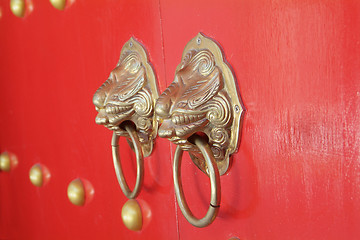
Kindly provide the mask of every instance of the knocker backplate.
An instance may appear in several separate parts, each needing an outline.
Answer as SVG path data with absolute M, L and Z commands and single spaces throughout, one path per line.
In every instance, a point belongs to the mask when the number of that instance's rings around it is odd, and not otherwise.
M 153 147 L 153 142 L 157 135 L 158 123 L 154 117 L 154 108 L 156 100 L 159 95 L 156 80 L 153 69 L 149 62 L 146 51 L 142 45 L 132 37 L 123 46 L 121 52 L 119 61 L 115 68 L 111 71 L 110 75 L 106 82 L 98 89 L 94 96 L 93 101 L 99 113 L 96 118 L 96 123 L 103 125 L 114 132 L 119 136 L 123 136 L 129 139 L 129 136 L 122 126 L 124 124 L 134 124 L 136 128 L 136 132 L 140 142 L 143 154 L 145 157 L 151 154 Z
M 229 156 L 236 151 L 238 146 L 241 127 L 241 121 L 244 109 L 237 91 L 236 80 L 230 68 L 224 59 L 223 54 L 217 43 L 210 39 L 199 33 L 196 37 L 189 41 L 183 52 L 182 61 L 177 67 L 173 83 L 162 93 L 157 102 L 156 107 L 156 111 L 157 115 L 162 121 L 159 131 L 159 136 L 167 138 L 189 153 L 193 161 L 203 172 L 207 173 L 204 157 L 190 139 L 193 134 L 205 134 L 215 158 L 219 171 L 221 175 L 225 173 L 229 166 Z

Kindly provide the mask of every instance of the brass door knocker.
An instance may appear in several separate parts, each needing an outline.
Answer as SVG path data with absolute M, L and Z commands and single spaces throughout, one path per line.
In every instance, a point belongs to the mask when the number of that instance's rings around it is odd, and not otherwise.
M 233 74 L 223 57 L 220 47 L 212 40 L 200 33 L 187 44 L 183 52 L 182 61 L 177 67 L 174 80 L 171 84 L 160 96 L 155 107 L 157 117 L 162 123 L 158 131 L 159 136 L 166 138 L 178 145 L 174 157 L 173 169 L 175 192 L 180 209 L 187 220 L 196 227 L 205 227 L 212 223 L 216 217 L 219 210 L 221 194 L 220 177 L 228 170 L 229 162 L 229 156 L 237 150 L 240 130 L 240 124 L 243 111 Z M 181 160 L 183 151 L 188 151 L 193 162 L 206 174 L 210 177 L 211 187 L 211 198 L 209 209 L 205 217 L 199 219 L 193 216 L 185 200 L 181 182 Z
M 95 121 L 113 131 L 112 144 L 112 152 L 115 171 L 120 187 L 127 198 L 132 199 L 137 197 L 140 192 L 143 180 L 144 170 L 143 156 L 147 157 L 151 154 L 154 140 L 157 134 L 158 123 L 154 117 L 154 107 L 155 101 L 158 97 L 158 91 L 155 76 L 152 67 L 150 66 L 146 52 L 142 45 L 132 37 L 122 48 L 119 61 L 116 67 L 111 72 L 109 77 L 106 81 L 96 92 L 93 98 L 93 102 L 98 112 Z M 119 148 L 118 141 L 120 136 L 126 137 L 130 145 L 134 150 L 136 155 L 137 169 L 136 183 L 133 191 L 131 191 L 124 177 L 119 156 Z

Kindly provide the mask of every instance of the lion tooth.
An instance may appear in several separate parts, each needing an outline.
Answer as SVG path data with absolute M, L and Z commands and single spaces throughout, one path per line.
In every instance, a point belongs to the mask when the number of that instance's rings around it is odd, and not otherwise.
M 184 117 L 184 123 L 189 123 L 189 118 L 186 114 Z
M 176 114 L 172 115 L 171 120 L 174 124 L 179 125 L 180 125 L 188 124 L 202 119 L 206 116 L 202 113 L 198 114 L 191 114 L 185 115 L 187 114 L 174 113 Z

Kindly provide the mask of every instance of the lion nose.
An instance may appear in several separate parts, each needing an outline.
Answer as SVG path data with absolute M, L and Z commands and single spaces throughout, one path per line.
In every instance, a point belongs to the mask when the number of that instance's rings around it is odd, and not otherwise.
M 93 103 L 96 107 L 101 108 L 104 106 L 105 98 L 105 94 L 102 93 L 97 91 L 94 95 L 93 98 Z
M 105 116 L 103 112 L 104 111 L 102 108 L 96 117 L 95 120 L 96 124 L 103 125 L 105 125 L 109 123 L 109 121 L 108 117 Z
M 165 120 L 161 125 L 159 128 L 158 133 L 159 137 L 164 138 L 170 138 L 174 136 L 175 136 L 175 130 L 173 126 L 171 124 L 171 120 Z
M 156 114 L 162 118 L 168 118 L 169 116 L 170 104 L 171 106 L 170 102 L 158 101 L 157 102 L 155 108 L 155 110 Z

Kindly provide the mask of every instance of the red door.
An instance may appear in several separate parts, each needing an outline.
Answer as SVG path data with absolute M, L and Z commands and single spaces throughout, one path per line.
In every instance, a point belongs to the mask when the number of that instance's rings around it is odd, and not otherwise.
M 11 14 L 9 2 L 2 0 L 0 4 L 0 92 L 2 99 L 0 106 L 0 151 L 16 154 L 18 165 L 0 173 L 0 239 L 227 239 L 234 237 L 241 239 L 358 239 L 360 235 L 358 225 L 360 221 L 359 160 L 360 38 L 360 4 L 356 1 L 153 1 L 69 1 L 64 11 L 57 10 L 47 1 L 26 1 L 28 11 L 22 19 Z M 200 31 L 219 43 L 234 73 L 246 112 L 243 119 L 241 139 L 238 151 L 233 155 L 230 169 L 221 179 L 221 202 L 219 215 L 209 227 L 196 228 L 187 222 L 178 207 L 174 193 L 172 166 L 175 146 L 166 139 L 157 138 L 152 155 L 144 159 L 145 169 L 144 187 L 137 199 L 143 209 L 143 229 L 137 232 L 128 230 L 121 221 L 121 208 L 127 200 L 117 182 L 111 155 L 111 131 L 95 124 L 96 113 L 91 97 L 116 65 L 123 44 L 133 36 L 146 48 L 157 79 L 160 94 L 173 81 L 176 67 L 180 62 L 184 46 Z M 182 165 L 182 180 L 186 197 L 192 211 L 199 217 L 204 215 L 209 205 L 210 182 L 186 155 Z M 92 199 L 88 198 L 84 206 L 74 206 L 67 198 L 67 185 L 77 177 L 90 182 L 94 190 Z M 124 172 L 130 186 L 134 186 L 136 166 L 133 153 L 124 138 L 120 138 L 121 154 Z M 52 176 L 43 187 L 34 187 L 29 180 L 29 170 L 36 162 L 46 166 Z

